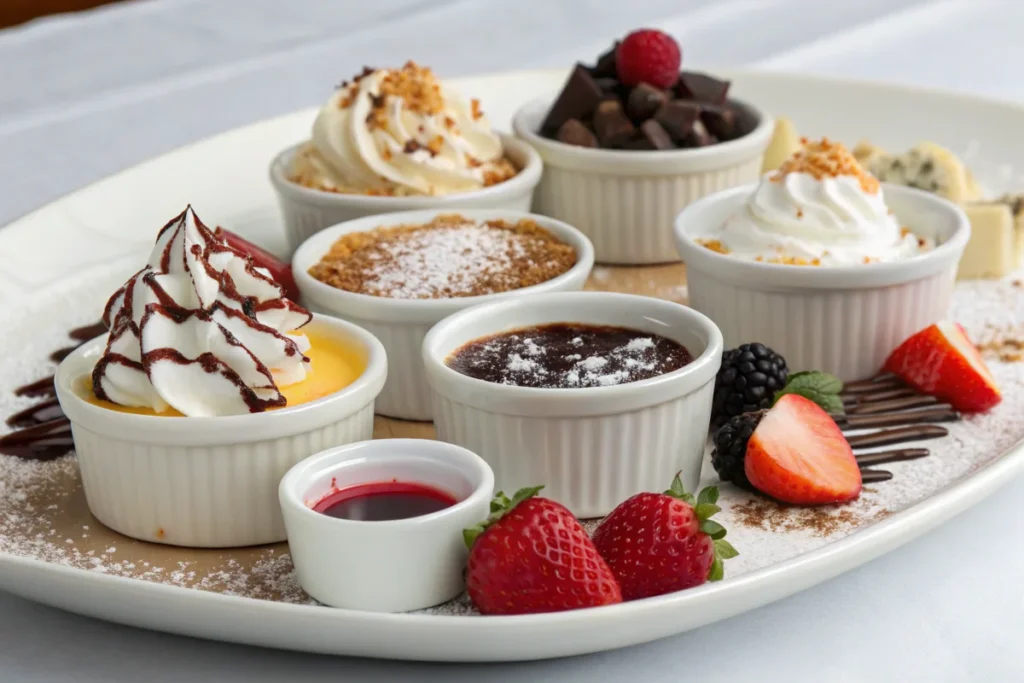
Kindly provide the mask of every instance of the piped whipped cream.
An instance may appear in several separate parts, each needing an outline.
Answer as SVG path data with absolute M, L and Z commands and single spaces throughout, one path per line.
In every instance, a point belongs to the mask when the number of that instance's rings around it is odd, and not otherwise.
M 109 330 L 106 347 L 92 374 L 93 390 L 98 398 L 129 407 L 149 408 L 159 413 L 172 407 L 186 416 L 218 416 L 258 412 L 287 403 L 279 388 L 305 379 L 310 363 L 304 354 L 310 346 L 306 335 L 294 332 L 312 320 L 311 313 L 284 297 L 284 291 L 265 269 L 255 267 L 249 257 L 219 240 L 190 207 L 161 228 L 147 265 L 129 279 L 107 302 L 102 320 Z
M 348 84 L 340 86 L 319 113 L 313 125 L 311 141 L 297 152 L 291 168 L 291 180 L 316 189 L 348 193 L 387 195 L 440 195 L 477 190 L 515 176 L 516 170 L 506 158 L 500 138 L 493 132 L 476 99 L 467 101 L 456 92 L 438 82 L 431 70 L 410 62 L 400 69 L 368 70 Z
M 739 212 L 728 219 L 718 230 L 704 236 L 700 241 L 705 247 L 743 259 L 798 265 L 840 266 L 907 259 L 934 246 L 927 240 L 919 238 L 901 224 L 887 207 L 880 183 L 864 169 L 842 144 L 824 139 L 807 143 L 775 171 L 765 176 Z

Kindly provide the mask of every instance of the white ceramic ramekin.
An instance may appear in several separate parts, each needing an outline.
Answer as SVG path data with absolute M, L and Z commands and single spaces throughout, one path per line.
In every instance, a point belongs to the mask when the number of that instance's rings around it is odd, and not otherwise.
M 411 611 L 441 604 L 459 595 L 464 589 L 463 574 L 467 553 L 462 531 L 487 518 L 494 487 L 494 473 L 480 457 L 463 448 L 433 440 L 387 439 L 347 445 L 322 452 L 294 466 L 281 481 L 279 497 L 287 531 L 290 552 L 301 586 L 316 600 L 334 607 L 383 612 Z M 423 516 L 387 521 L 355 521 L 331 517 L 311 509 L 330 492 L 357 485 L 394 480 L 428 485 L 453 495 L 457 502 L 450 507 Z
M 293 250 L 306 239 L 325 228 L 346 221 L 372 215 L 400 211 L 427 209 L 447 210 L 471 208 L 529 211 L 533 200 L 534 191 L 541 178 L 542 164 L 540 157 L 532 147 L 509 135 L 500 134 L 507 158 L 520 170 L 516 176 L 504 182 L 473 192 L 433 197 L 427 196 L 392 197 L 334 193 L 308 188 L 290 181 L 287 176 L 295 153 L 304 143 L 290 147 L 277 155 L 270 164 L 270 178 L 278 197 L 290 246 Z
M 104 349 L 105 337 L 88 342 L 66 358 L 58 368 L 55 384 L 61 407 L 70 420 L 87 503 L 94 516 L 105 525 L 125 535 L 145 541 L 191 547 L 237 547 L 283 541 L 286 534 L 277 499 L 277 488 L 283 474 L 295 463 L 327 447 L 364 440 L 372 437 L 374 400 L 386 381 L 387 363 L 384 348 L 371 334 L 347 322 L 316 315 L 309 327 L 336 338 L 363 354 L 367 368 L 353 384 L 324 398 L 301 405 L 256 414 L 206 418 L 147 416 L 118 412 L 94 405 L 81 398 L 82 381 L 90 372 Z
M 408 212 L 368 217 L 346 222 L 318 233 L 301 245 L 293 257 L 293 271 L 304 302 L 310 309 L 344 318 L 366 328 L 380 339 L 387 351 L 390 367 L 388 380 L 377 402 L 377 412 L 388 417 L 425 421 L 432 419 L 430 401 L 431 393 L 424 374 L 421 355 L 422 340 L 432 326 L 453 313 L 481 303 L 543 292 L 581 290 L 594 264 L 594 252 L 590 241 L 573 227 L 548 217 L 512 211 L 478 209 L 453 211 L 468 218 L 481 220 L 502 219 L 511 222 L 529 218 L 577 250 L 577 262 L 569 271 L 544 283 L 510 292 L 474 297 L 425 300 L 399 300 L 352 293 L 329 286 L 311 277 L 307 271 L 319 261 L 341 235 L 386 226 L 427 223 L 440 214 L 454 212 L 436 210 Z
M 746 110 L 758 123 L 753 132 L 736 140 L 701 148 L 666 151 L 631 151 L 582 148 L 543 137 L 537 133 L 552 102 L 549 98 L 530 102 L 516 113 L 513 124 L 515 133 L 536 148 L 544 162 L 544 172 L 536 193 L 534 211 L 574 224 L 593 241 L 597 262 L 629 265 L 662 263 L 676 260 L 671 231 L 672 222 L 680 210 L 695 200 L 714 192 L 753 181 L 759 177 L 763 154 L 772 137 L 773 123 L 772 117 L 749 103 L 733 100 L 733 104 Z
M 957 266 L 970 235 L 970 225 L 963 211 L 954 204 L 935 195 L 910 188 L 884 184 L 886 203 L 903 224 L 918 235 L 936 239 L 937 248 L 905 261 L 838 267 L 791 266 L 741 260 L 703 248 L 694 241 L 732 216 L 756 187 L 751 185 L 723 192 L 690 205 L 679 215 L 675 227 L 676 246 L 686 264 L 690 305 L 713 319 L 721 328 L 727 348 L 754 341 L 766 344 L 784 356 L 791 371 L 820 370 L 834 374 L 845 381 L 867 378 L 877 372 L 890 352 L 907 337 L 944 317 L 949 308 Z
M 634 295 L 594 292 L 575 292 L 537 295 L 486 304 L 454 314 L 431 329 L 423 344 L 423 357 L 433 394 L 434 418 L 438 439 L 468 448 L 483 457 L 494 469 L 497 487 L 509 492 L 528 485 L 545 485 L 544 495 L 560 502 L 582 519 L 606 515 L 619 503 L 638 492 L 664 490 L 678 471 L 689 491 L 698 485 L 709 424 L 713 388 L 723 349 L 721 333 L 710 319 L 691 309 L 668 301 Z M 445 361 L 453 352 L 472 340 L 513 329 L 558 322 L 621 326 L 663 336 L 685 345 L 695 360 L 679 370 L 646 380 L 616 386 L 573 389 L 524 388 L 488 382 L 463 375 L 448 367 Z

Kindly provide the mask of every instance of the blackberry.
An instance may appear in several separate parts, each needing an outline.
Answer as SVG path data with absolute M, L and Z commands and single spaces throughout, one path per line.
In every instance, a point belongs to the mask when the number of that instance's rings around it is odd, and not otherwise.
M 722 481 L 730 481 L 744 489 L 751 491 L 755 490 L 745 474 L 745 455 L 748 441 L 762 418 L 769 411 L 761 410 L 730 418 L 713 435 L 714 449 L 712 455 L 712 464 Z
M 712 410 L 712 424 L 717 427 L 732 417 L 770 407 L 775 394 L 784 387 L 789 374 L 785 359 L 773 350 L 760 343 L 743 344 L 723 354 L 722 364 L 716 378 Z

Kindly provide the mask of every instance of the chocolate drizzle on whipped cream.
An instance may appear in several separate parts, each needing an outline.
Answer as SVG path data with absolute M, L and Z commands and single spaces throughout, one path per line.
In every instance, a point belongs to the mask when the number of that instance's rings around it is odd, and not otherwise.
M 102 321 L 110 330 L 106 347 L 92 374 L 93 390 L 98 398 L 129 407 L 145 407 L 162 413 L 169 406 L 188 416 L 211 416 L 258 412 L 287 403 L 278 387 L 303 380 L 310 363 L 303 353 L 310 347 L 304 334 L 289 334 L 311 321 L 311 313 L 284 297 L 283 290 L 264 269 L 255 267 L 250 258 L 218 239 L 189 206 L 161 229 L 147 265 L 112 295 L 105 308 Z

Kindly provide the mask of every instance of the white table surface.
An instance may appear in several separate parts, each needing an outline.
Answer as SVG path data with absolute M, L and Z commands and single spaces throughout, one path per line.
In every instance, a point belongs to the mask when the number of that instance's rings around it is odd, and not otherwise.
M 566 64 L 601 52 L 613 37 L 641 25 L 659 26 L 680 38 L 687 63 L 769 68 L 896 81 L 1024 100 L 1023 2 L 1016 0 L 251 0 L 160 0 L 126 4 L 77 15 L 48 19 L 0 33 L 0 225 L 74 189 L 169 149 L 220 131 L 319 102 L 325 82 L 336 82 L 367 64 L 393 64 L 412 57 L 448 76 Z M 1024 480 L 1018 479 L 955 521 L 894 553 L 795 597 L 692 633 L 625 650 L 549 662 L 486 666 L 396 663 L 305 655 L 220 644 L 131 629 L 67 614 L 0 593 L 0 682 L 240 681 L 524 681 L 729 681 L 844 683 L 858 681 L 1024 681 L 1020 642 L 1024 632 L 1024 506 Z

